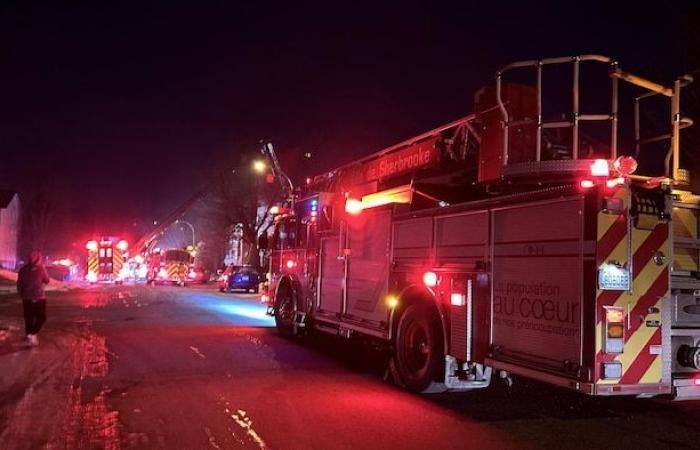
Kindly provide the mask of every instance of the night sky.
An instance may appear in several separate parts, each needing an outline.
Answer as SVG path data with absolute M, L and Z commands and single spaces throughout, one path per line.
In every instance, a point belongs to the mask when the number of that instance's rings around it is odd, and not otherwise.
M 296 170 L 297 177 L 319 172 L 470 113 L 475 90 L 492 81 L 495 69 L 513 60 L 598 52 L 619 58 L 625 69 L 665 82 L 688 69 L 684 36 L 689 26 L 683 9 L 634 13 L 623 5 L 612 7 L 592 2 L 517 2 L 520 6 L 508 6 L 506 2 L 390 2 L 329 2 L 90 2 L 61 3 L 3 2 L 0 8 L 0 45 L 2 60 L 0 79 L 0 187 L 10 188 L 24 182 L 37 164 L 51 168 L 71 194 L 71 216 L 80 232 L 108 228 L 118 233 L 137 221 L 149 221 L 164 215 L 197 188 L 212 169 L 235 160 L 236 153 L 249 148 L 260 138 L 270 138 L 282 154 L 309 150 L 315 157 L 305 168 Z

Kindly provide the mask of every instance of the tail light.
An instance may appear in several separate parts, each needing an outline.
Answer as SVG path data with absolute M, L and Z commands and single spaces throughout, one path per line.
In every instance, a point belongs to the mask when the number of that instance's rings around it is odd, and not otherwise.
M 591 188 L 595 186 L 595 182 L 592 180 L 588 179 L 584 179 L 580 181 L 580 187 L 584 189 L 588 189 Z
M 618 379 L 622 377 L 622 364 L 616 360 L 612 362 L 604 362 L 602 365 L 602 371 L 601 375 L 603 379 Z
M 605 353 L 612 354 L 616 354 L 623 353 L 624 341 L 624 309 L 617 307 L 607 307 L 605 310 Z

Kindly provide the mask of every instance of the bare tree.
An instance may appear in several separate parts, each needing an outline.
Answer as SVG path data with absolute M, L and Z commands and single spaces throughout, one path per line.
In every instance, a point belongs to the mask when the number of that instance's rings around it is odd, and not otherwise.
M 65 182 L 54 173 L 46 167 L 37 169 L 36 173 L 29 177 L 30 182 L 21 189 L 23 210 L 22 215 L 21 248 L 25 252 L 32 249 L 44 251 L 61 244 L 64 237 L 60 232 L 66 220 L 66 209 L 69 203 L 69 194 Z
M 258 236 L 267 230 L 271 224 L 269 217 L 269 209 L 282 198 L 278 184 L 267 183 L 265 178 L 253 173 L 250 169 L 250 159 L 244 157 L 237 169 L 218 172 L 211 177 L 212 187 L 210 195 L 205 199 L 206 235 L 211 240 L 207 241 L 207 258 L 216 253 L 221 254 L 221 246 L 227 246 L 233 236 L 234 231 L 238 226 L 243 240 L 253 251 L 248 252 L 246 264 L 259 267 L 259 261 L 257 247 Z

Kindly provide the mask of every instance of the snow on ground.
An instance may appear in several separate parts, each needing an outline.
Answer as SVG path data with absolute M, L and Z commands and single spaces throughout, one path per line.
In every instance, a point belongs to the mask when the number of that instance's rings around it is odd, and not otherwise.
M 0 268 L 0 294 L 17 293 L 16 289 L 17 273 L 15 272 Z M 71 284 L 51 279 L 49 285 L 45 287 L 47 291 L 64 291 L 71 288 Z

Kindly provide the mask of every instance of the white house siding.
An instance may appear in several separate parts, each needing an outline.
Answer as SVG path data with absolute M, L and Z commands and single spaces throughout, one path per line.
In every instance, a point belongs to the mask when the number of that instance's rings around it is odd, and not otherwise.
M 19 224 L 20 216 L 20 206 L 18 196 L 14 195 L 9 203 L 6 207 L 0 209 L 0 267 L 12 270 L 16 269 L 18 257 L 17 253 Z

